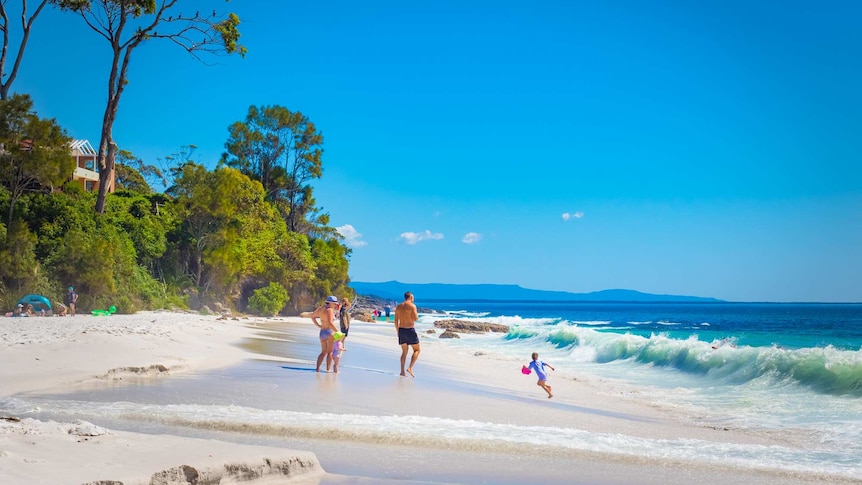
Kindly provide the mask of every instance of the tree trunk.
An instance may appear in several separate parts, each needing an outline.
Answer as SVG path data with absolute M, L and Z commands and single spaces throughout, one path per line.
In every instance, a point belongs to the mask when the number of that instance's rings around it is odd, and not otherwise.
M 121 48 L 116 42 L 113 46 L 113 62 L 108 85 L 108 100 L 103 119 L 101 137 L 97 162 L 99 167 L 99 190 L 95 209 L 97 214 L 104 214 L 107 193 L 112 190 L 114 185 L 116 146 L 112 137 L 112 129 L 117 113 L 120 98 L 126 84 L 127 70 L 131 52 L 135 44 Z
M 113 184 L 114 178 L 114 161 L 111 147 L 113 146 L 112 133 L 113 117 L 109 114 L 110 110 L 110 105 L 105 113 L 103 124 L 98 156 L 97 160 L 99 169 L 99 187 L 95 210 L 97 214 L 104 214 L 106 202 L 106 197 Z

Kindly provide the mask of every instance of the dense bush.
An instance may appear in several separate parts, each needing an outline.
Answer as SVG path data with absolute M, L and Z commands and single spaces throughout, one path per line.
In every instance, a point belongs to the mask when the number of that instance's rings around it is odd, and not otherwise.
M 285 306 L 289 300 L 289 296 L 287 291 L 284 287 L 277 283 L 271 282 L 268 286 L 255 290 L 249 300 L 249 309 L 266 316 L 273 316 L 278 314 Z

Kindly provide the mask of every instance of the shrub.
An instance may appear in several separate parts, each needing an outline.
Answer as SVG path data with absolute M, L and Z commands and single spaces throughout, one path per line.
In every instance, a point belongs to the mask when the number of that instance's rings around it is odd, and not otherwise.
M 289 300 L 289 296 L 286 289 L 278 283 L 272 282 L 266 287 L 260 288 L 254 291 L 252 296 L 249 299 L 248 307 L 253 311 L 265 316 L 275 316 L 281 311 Z

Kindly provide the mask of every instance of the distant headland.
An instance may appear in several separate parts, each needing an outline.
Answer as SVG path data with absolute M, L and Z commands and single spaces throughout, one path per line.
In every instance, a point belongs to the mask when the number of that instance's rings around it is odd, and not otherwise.
M 397 301 L 401 300 L 405 291 L 411 291 L 417 295 L 417 299 L 426 302 L 435 301 L 480 300 L 493 301 L 497 300 L 516 301 L 568 301 L 591 302 L 678 302 L 707 303 L 724 302 L 716 298 L 673 295 L 652 294 L 626 289 L 611 289 L 586 293 L 577 293 L 529 289 L 516 285 L 480 284 L 446 284 L 438 283 L 412 284 L 395 281 L 385 282 L 351 282 L 349 286 L 359 294 L 376 296 Z

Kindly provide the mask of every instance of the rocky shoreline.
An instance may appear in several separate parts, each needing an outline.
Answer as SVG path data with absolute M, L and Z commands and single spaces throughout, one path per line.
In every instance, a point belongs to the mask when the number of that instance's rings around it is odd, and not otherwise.
M 490 332 L 503 333 L 508 333 L 509 327 L 505 325 L 487 322 L 479 322 L 455 319 L 443 319 L 434 323 L 435 328 L 444 330 L 438 338 L 460 338 L 459 333 L 486 333 Z M 373 313 L 375 309 L 382 311 L 388 303 L 394 315 L 394 308 L 398 303 L 375 295 L 357 295 L 350 310 L 351 318 L 359 321 L 374 322 Z M 422 307 L 417 307 L 419 313 L 434 314 L 442 314 L 445 313 L 435 309 Z M 436 330 L 428 330 L 430 334 L 436 333 Z
M 460 338 L 459 333 L 486 333 L 490 332 L 503 333 L 508 333 L 509 329 L 507 325 L 498 324 L 486 322 L 478 322 L 453 319 L 444 319 L 434 323 L 435 328 L 444 329 L 444 331 L 439 338 Z
M 391 306 L 391 315 L 394 315 L 395 308 L 399 302 L 373 295 L 357 295 L 352 303 L 350 311 L 351 318 L 357 320 L 367 322 L 374 322 L 373 313 L 375 309 L 382 312 L 387 304 Z M 434 309 L 423 307 L 417 307 L 419 313 L 429 313 L 433 314 L 442 312 Z

